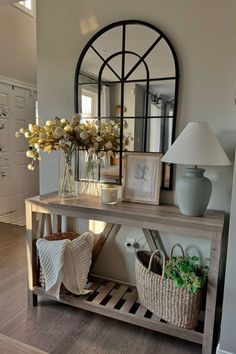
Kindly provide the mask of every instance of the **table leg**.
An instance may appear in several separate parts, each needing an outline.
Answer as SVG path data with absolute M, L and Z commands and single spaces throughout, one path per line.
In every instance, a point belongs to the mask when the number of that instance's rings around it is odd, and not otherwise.
M 154 230 L 142 229 L 149 247 L 151 251 L 155 251 L 158 248 L 163 251 L 164 254 L 167 259 L 168 257 L 168 256 L 162 241 L 160 236 L 159 232 Z
M 61 232 L 62 224 L 62 217 L 59 215 L 53 215 L 53 231 L 54 233 Z
M 46 230 L 47 235 L 52 233 L 53 232 L 52 225 L 52 221 L 51 214 L 46 214 L 45 216 L 45 220 L 46 228 L 47 232 Z
M 204 327 L 203 345 L 202 354 L 212 354 L 212 348 L 214 329 L 215 313 L 216 309 L 217 291 L 218 282 L 219 268 L 221 248 L 222 234 L 220 233 L 216 233 L 215 237 L 212 238 L 211 243 L 211 249 L 209 271 L 208 277 L 207 292 L 206 305 Z
M 32 206 L 30 202 L 26 201 L 26 243 L 27 257 L 28 279 L 28 302 L 29 306 L 36 306 L 37 304 L 37 295 L 33 294 L 34 285 L 35 286 L 36 286 L 38 282 L 37 271 L 37 263 L 36 240 L 36 235 L 37 231 L 36 224 L 36 213 L 32 213 Z

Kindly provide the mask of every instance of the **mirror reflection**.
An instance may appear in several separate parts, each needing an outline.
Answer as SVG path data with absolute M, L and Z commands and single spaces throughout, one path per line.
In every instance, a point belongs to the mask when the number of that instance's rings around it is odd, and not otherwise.
M 174 112 L 175 90 L 175 84 L 174 80 L 165 81 L 162 80 L 158 81 L 151 81 L 148 88 L 146 82 L 129 82 L 124 84 L 123 117 L 144 117 L 145 115 L 148 117 L 173 117 Z M 114 82 L 97 84 L 91 78 L 91 83 L 86 82 L 86 83 L 79 85 L 79 103 L 80 111 L 84 117 L 90 118 L 98 116 L 98 101 L 100 101 L 100 117 L 112 118 L 121 116 L 121 83 Z

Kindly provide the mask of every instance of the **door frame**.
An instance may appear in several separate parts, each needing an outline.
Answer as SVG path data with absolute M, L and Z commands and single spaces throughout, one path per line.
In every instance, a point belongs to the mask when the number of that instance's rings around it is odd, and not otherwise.
M 12 85 L 16 87 L 22 88 L 26 89 L 31 90 L 35 93 L 37 94 L 37 86 L 33 84 L 21 81 L 11 78 L 0 75 L 0 82 L 5 84 Z

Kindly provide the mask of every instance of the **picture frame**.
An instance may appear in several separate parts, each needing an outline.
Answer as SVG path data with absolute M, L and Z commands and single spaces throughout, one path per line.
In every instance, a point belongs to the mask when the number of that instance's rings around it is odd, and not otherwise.
M 140 203 L 149 204 L 159 205 L 160 190 L 162 177 L 162 164 L 161 159 L 163 155 L 162 153 L 145 153 L 129 152 L 125 152 L 124 159 L 124 166 L 125 168 L 122 192 L 122 199 L 125 201 Z

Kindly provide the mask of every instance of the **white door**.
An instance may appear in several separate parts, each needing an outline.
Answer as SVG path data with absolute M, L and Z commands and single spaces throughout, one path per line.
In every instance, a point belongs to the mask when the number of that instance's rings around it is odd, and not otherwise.
M 16 210 L 24 207 L 24 202 L 25 198 L 38 194 L 39 186 L 38 168 L 34 172 L 30 172 L 27 168 L 29 161 L 26 157 L 25 153 L 27 149 L 27 142 L 23 137 L 16 139 L 14 133 L 22 127 L 26 128 L 29 123 L 35 123 L 35 107 L 36 93 L 30 90 L 2 83 L 0 83 L 0 113 L 3 108 L 7 110 L 7 114 L 5 118 L 2 114 L 0 120 L 4 126 L 4 129 L 0 129 L 0 214 Z

